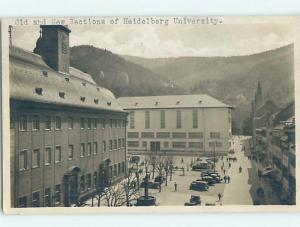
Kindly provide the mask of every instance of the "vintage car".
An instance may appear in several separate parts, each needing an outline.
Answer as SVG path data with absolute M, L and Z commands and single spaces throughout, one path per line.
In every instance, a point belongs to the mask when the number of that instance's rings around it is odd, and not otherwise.
M 200 196 L 191 195 L 190 201 L 185 203 L 184 202 L 184 206 L 192 206 L 201 205 L 201 200 Z
M 203 191 L 207 191 L 209 188 L 208 184 L 206 183 L 208 182 L 202 181 L 193 181 L 190 185 L 190 190 Z

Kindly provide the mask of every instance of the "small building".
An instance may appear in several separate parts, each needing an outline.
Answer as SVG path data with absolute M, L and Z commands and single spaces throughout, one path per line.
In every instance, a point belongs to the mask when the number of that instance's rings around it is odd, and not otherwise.
M 78 205 L 82 202 L 107 186 L 123 178 L 126 170 L 126 122 L 127 114 L 118 103 L 113 94 L 108 90 L 97 85 L 91 76 L 77 69 L 70 67 L 69 62 L 69 36 L 70 30 L 64 26 L 41 26 L 41 33 L 33 53 L 14 46 L 10 46 L 9 58 L 10 70 L 10 136 L 11 140 L 10 151 L 11 207 L 34 207 L 71 206 Z
M 127 139 L 128 153 L 147 154 L 158 152 L 172 154 L 203 156 L 222 155 L 227 155 L 229 148 L 229 142 L 231 135 L 231 113 L 232 107 L 221 102 L 207 95 L 172 95 L 170 96 L 125 97 L 118 98 L 118 101 L 124 110 L 128 111 Z

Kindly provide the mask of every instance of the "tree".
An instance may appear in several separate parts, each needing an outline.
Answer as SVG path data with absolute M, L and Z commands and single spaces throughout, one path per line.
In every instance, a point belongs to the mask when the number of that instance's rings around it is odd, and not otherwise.
M 129 173 L 127 174 L 125 179 L 120 183 L 123 190 L 124 191 L 125 199 L 126 206 L 130 206 L 131 201 L 136 200 L 139 195 L 139 189 L 138 172 L 129 171 Z
M 124 203 L 124 190 L 121 184 L 117 184 L 110 186 L 104 189 L 104 190 L 102 194 L 103 197 L 106 202 L 106 205 L 109 207 L 118 207 L 123 205 Z

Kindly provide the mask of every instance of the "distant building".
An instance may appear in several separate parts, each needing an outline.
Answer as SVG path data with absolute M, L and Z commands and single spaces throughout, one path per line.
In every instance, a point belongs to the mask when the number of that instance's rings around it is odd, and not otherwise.
M 11 183 L 11 207 L 32 207 L 73 206 L 80 203 L 100 190 L 124 177 L 126 169 L 126 119 L 127 115 L 109 90 L 98 86 L 93 80 L 91 76 L 69 66 L 69 28 L 62 26 L 41 26 L 42 31 L 33 53 L 10 45 L 10 127 L 11 145 L 10 149 Z
M 294 115 L 295 107 L 293 102 L 285 108 L 273 115 L 270 121 L 269 131 L 268 150 L 269 158 L 271 162 L 273 168 L 276 172 L 276 176 L 273 180 L 280 198 L 284 204 L 295 204 L 296 183 L 295 168 L 296 161 L 295 150 L 295 119 Z
M 231 135 L 231 113 L 232 107 L 221 102 L 207 95 L 174 95 L 170 96 L 157 96 L 135 97 L 121 97 L 117 100 L 123 108 L 129 112 L 127 130 L 127 144 L 129 153 L 150 154 L 154 152 L 201 156 L 222 155 L 227 155 L 229 147 L 229 142 Z

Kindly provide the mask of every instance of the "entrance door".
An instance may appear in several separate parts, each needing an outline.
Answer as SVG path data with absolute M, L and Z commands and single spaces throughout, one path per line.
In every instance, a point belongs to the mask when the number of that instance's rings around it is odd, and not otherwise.
M 151 151 L 155 152 L 160 151 L 160 142 L 158 141 L 150 141 L 150 151 Z

